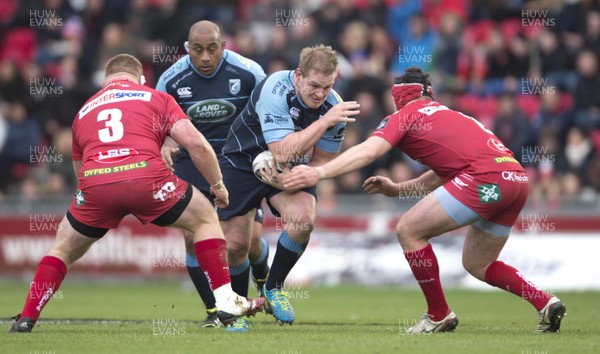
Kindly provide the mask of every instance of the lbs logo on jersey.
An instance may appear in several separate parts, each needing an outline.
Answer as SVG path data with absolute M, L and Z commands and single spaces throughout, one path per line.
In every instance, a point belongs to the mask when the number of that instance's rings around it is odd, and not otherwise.
M 191 106 L 186 112 L 188 116 L 193 122 L 206 123 L 212 123 L 224 121 L 234 116 L 237 110 L 234 104 L 227 101 L 219 99 L 211 99 L 207 100 L 201 101 Z

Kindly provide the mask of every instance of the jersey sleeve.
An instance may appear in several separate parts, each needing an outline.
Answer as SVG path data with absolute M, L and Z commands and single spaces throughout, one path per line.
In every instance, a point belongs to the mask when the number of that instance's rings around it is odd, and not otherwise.
M 162 74 L 164 75 L 161 75 L 156 85 L 155 89 L 159 91 L 167 93 L 166 92 L 166 84 L 165 73 Z
M 271 92 L 268 83 L 265 83 L 256 104 L 256 110 L 266 144 L 283 140 L 289 134 L 295 131 L 293 120 L 289 113 L 285 96 L 280 95 Z
M 343 140 L 345 135 L 346 127 L 346 122 L 340 122 L 332 128 L 327 130 L 322 137 L 315 146 L 320 149 L 326 152 L 331 153 L 337 153 L 340 151 Z
M 404 136 L 406 132 L 404 129 L 400 129 L 407 124 L 400 124 L 399 118 L 400 116 L 397 111 L 396 113 L 386 117 L 382 120 L 376 129 L 370 136 L 377 136 L 382 138 L 389 142 L 393 146 L 398 146 L 398 145 Z

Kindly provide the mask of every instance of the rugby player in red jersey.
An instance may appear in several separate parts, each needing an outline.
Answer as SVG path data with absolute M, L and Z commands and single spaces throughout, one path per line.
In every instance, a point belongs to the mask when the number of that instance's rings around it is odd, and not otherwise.
M 398 111 L 382 120 L 375 132 L 364 142 L 349 149 L 336 158 L 319 167 L 297 166 L 287 173 L 273 176 L 285 189 L 294 190 L 316 184 L 319 180 L 330 178 L 356 170 L 369 164 L 396 146 L 420 163 L 429 166 L 431 170 L 412 180 L 396 183 L 385 177 L 377 176 L 368 178 L 363 185 L 369 194 L 381 193 L 390 196 L 398 196 L 402 193 L 418 190 L 425 192 L 432 191 L 401 217 L 396 227 L 396 233 L 410 267 L 425 296 L 429 308 L 419 322 L 406 330 L 410 333 L 429 333 L 455 330 L 458 320 L 447 304 L 440 281 L 437 259 L 428 240 L 449 231 L 469 225 L 463 250 L 463 266 L 475 278 L 512 293 L 530 302 L 539 313 L 538 332 L 558 332 L 566 310 L 564 304 L 556 297 L 545 292 L 522 276 L 519 271 L 497 259 L 528 196 L 528 178 L 522 166 L 496 136 L 475 119 L 448 108 L 434 101 L 428 75 L 416 67 L 412 67 L 396 80 L 392 93 Z
M 30 332 L 44 307 L 58 289 L 67 272 L 68 267 L 85 254 L 92 244 L 118 225 L 125 215 L 132 214 L 144 224 L 151 223 L 161 226 L 171 226 L 186 230 L 194 234 L 195 255 L 206 274 L 216 299 L 217 311 L 222 322 L 229 324 L 241 316 L 262 310 L 264 299 L 249 300 L 236 294 L 231 287 L 227 257 L 227 246 L 214 208 L 206 198 L 193 187 L 167 170 L 161 158 L 160 149 L 167 135 L 188 150 L 195 165 L 211 185 L 210 191 L 215 197 L 215 205 L 221 208 L 228 206 L 228 192 L 224 185 L 215 153 L 209 144 L 193 125 L 171 96 L 140 84 L 143 66 L 135 57 L 121 53 L 106 63 L 104 87 L 82 107 L 74 121 L 72 153 L 74 169 L 78 177 L 78 191 L 58 229 L 53 247 L 40 261 L 22 311 L 8 332 Z

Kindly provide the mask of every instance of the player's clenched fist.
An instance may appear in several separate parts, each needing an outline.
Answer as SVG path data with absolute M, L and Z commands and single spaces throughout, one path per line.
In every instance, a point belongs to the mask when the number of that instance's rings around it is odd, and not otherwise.
M 211 195 L 215 196 L 214 203 L 217 208 L 226 208 L 229 204 L 229 193 L 222 180 L 215 184 L 210 186 L 210 191 Z
M 392 197 L 398 196 L 400 191 L 399 189 L 399 185 L 390 180 L 389 178 L 380 176 L 371 176 L 363 183 L 363 187 L 369 195 L 380 193 Z
M 355 101 L 349 101 L 345 102 L 342 102 L 332 107 L 325 115 L 321 117 L 327 124 L 330 128 L 340 122 L 353 122 L 356 120 L 353 118 L 349 118 L 349 116 L 354 116 L 360 114 L 360 104 Z

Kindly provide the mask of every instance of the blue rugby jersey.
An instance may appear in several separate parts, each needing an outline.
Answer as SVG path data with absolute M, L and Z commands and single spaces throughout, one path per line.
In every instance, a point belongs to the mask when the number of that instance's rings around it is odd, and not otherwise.
M 220 154 L 231 124 L 244 108 L 253 90 L 266 76 L 261 66 L 249 59 L 229 50 L 224 50 L 223 58 L 212 75 L 204 76 L 194 67 L 189 55 L 184 56 L 165 71 L 161 76 L 156 86 L 157 90 L 165 92 L 173 96 L 182 109 L 188 116 L 196 128 L 204 135 L 218 155 Z M 178 158 L 189 157 L 189 153 L 182 148 Z
M 269 149 L 267 144 L 282 140 L 289 134 L 305 129 L 343 99 L 332 89 L 325 102 L 318 108 L 312 109 L 308 107 L 299 99 L 294 87 L 294 71 L 285 70 L 273 73 L 260 83 L 252 93 L 247 106 L 231 125 L 227 139 L 223 148 L 221 160 L 237 168 L 248 171 L 252 171 L 252 162 L 257 155 Z M 346 123 L 341 122 L 327 130 L 315 146 L 328 153 L 339 153 L 344 136 Z

